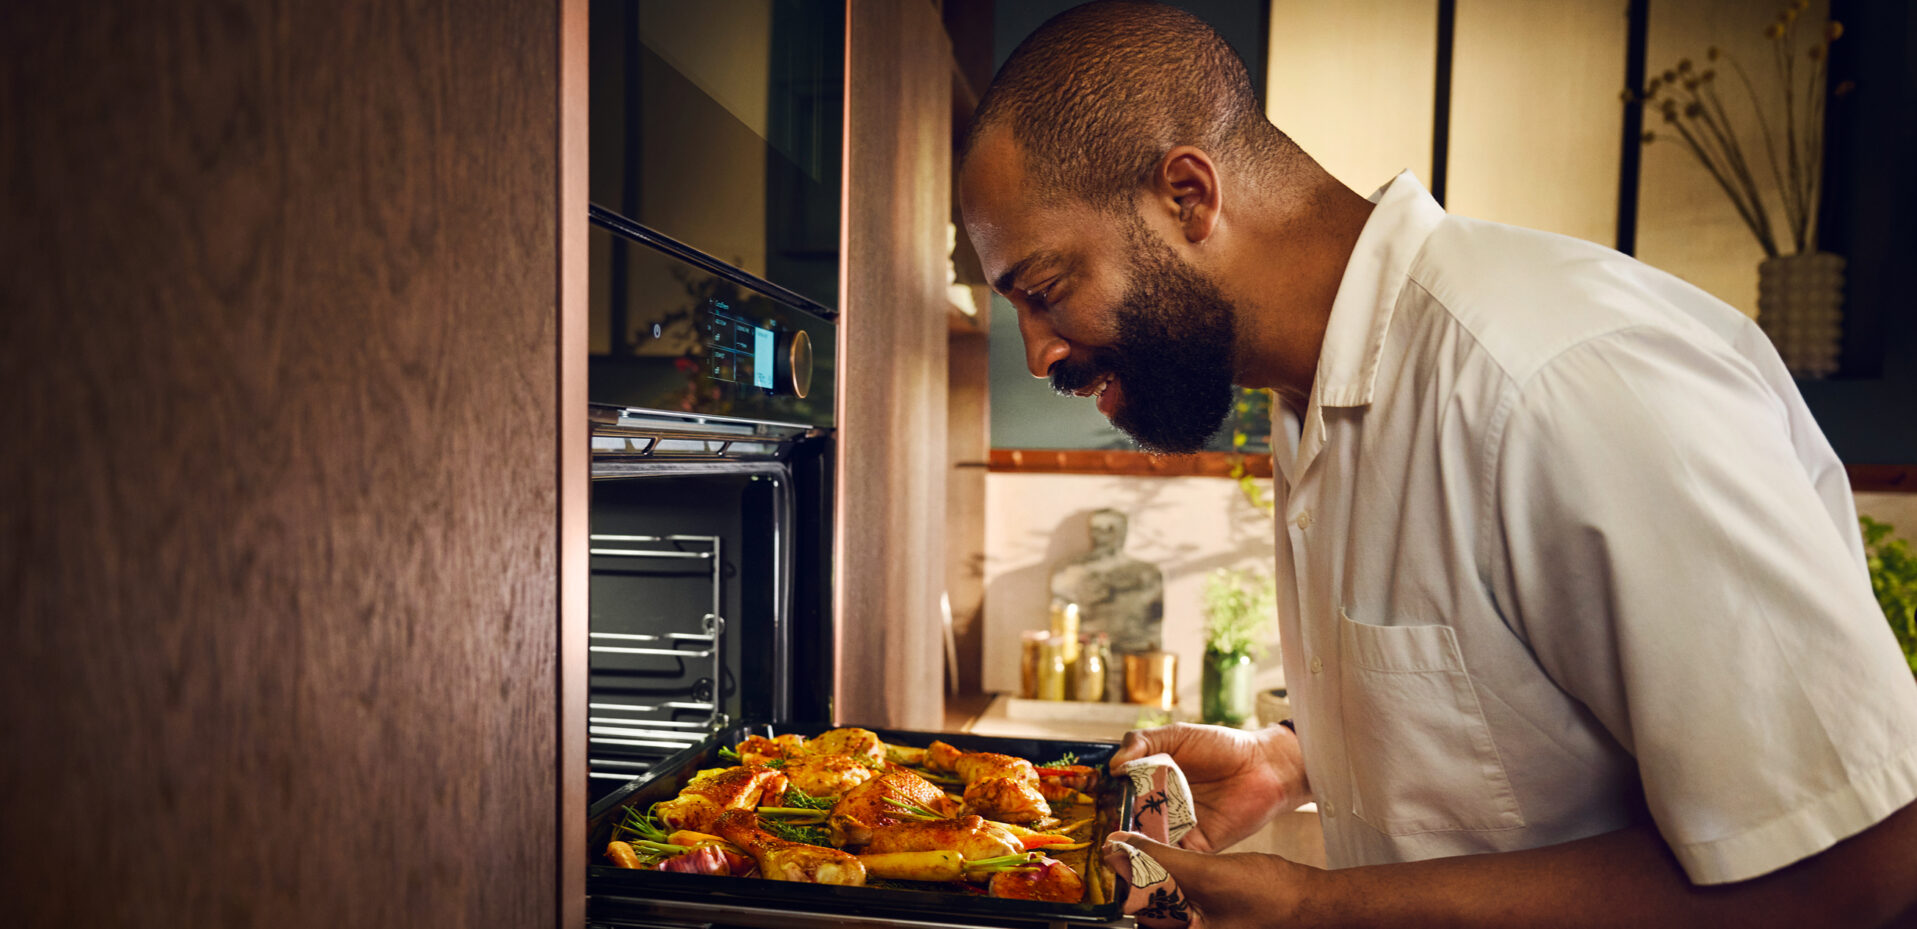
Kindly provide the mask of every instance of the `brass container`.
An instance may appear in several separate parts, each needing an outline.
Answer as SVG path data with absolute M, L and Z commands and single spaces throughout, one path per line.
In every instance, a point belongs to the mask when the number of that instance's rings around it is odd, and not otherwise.
M 1165 711 L 1173 710 L 1176 702 L 1177 678 L 1177 655 L 1163 650 L 1124 654 L 1126 702 L 1154 706 Z
M 1066 698 L 1070 672 L 1070 666 L 1066 659 L 1066 642 L 1059 636 L 1047 636 L 1041 646 L 1037 674 L 1037 699 L 1062 701 Z
M 1020 696 L 1025 699 L 1038 699 L 1039 671 L 1043 645 L 1052 636 L 1047 630 L 1025 630 L 1021 635 L 1021 681 Z
M 1052 635 L 1062 639 L 1066 648 L 1065 659 L 1068 665 L 1075 663 L 1079 656 L 1079 644 L 1080 610 L 1078 604 L 1061 600 L 1053 600 L 1050 617 L 1050 631 Z

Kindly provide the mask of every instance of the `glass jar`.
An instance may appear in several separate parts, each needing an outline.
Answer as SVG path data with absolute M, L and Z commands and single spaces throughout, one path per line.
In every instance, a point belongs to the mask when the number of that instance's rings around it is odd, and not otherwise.
M 1037 699 L 1062 701 L 1066 697 L 1069 669 L 1065 644 L 1059 636 L 1048 636 L 1041 646 L 1037 674 Z
M 1244 725 L 1254 712 L 1253 658 L 1247 653 L 1223 653 L 1207 649 L 1203 657 L 1201 672 L 1201 718 L 1204 723 L 1236 727 Z
M 1104 634 L 1098 634 L 1082 644 L 1078 661 L 1072 678 L 1071 699 L 1083 702 L 1101 702 L 1105 699 L 1107 677 L 1110 672 L 1110 652 L 1109 637 Z

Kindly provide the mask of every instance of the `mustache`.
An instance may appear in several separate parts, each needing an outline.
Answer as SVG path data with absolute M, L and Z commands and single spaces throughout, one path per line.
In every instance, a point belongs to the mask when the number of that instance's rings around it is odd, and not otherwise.
M 1122 360 L 1111 349 L 1099 349 L 1086 358 L 1071 357 L 1055 363 L 1050 370 L 1051 389 L 1061 396 L 1074 396 L 1080 391 L 1090 386 L 1109 373 L 1117 374 L 1123 366 Z

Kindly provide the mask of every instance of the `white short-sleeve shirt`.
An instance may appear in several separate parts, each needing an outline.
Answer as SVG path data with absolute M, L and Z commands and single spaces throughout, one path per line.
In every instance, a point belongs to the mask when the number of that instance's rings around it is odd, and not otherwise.
M 1307 411 L 1276 415 L 1279 605 L 1284 668 L 1333 867 L 1544 846 L 1652 820 L 1696 883 L 1738 881 L 1777 869 L 1865 829 L 1917 797 L 1917 688 L 1870 590 L 1846 475 L 1764 336 L 1743 314 L 1672 276 L 1585 241 L 1446 215 L 1408 172 L 1380 190 L 1337 293 Z

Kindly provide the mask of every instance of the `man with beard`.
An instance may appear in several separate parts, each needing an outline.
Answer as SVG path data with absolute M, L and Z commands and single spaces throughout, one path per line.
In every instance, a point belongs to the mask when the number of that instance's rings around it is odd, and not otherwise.
M 1260 113 L 1242 64 L 1203 22 L 1165 6 L 1117 1 L 1077 8 L 1051 20 L 1014 51 L 982 101 L 961 157 L 961 208 L 989 281 L 1016 306 L 1030 372 L 1084 397 L 1153 452 L 1192 452 L 1225 416 L 1229 383 L 1274 389 L 1280 629 L 1296 725 L 1250 733 L 1188 725 L 1130 733 L 1113 763 L 1168 751 L 1191 779 L 1199 826 L 1177 849 L 1121 833 L 1104 850 L 1116 865 L 1142 849 L 1164 867 L 1208 925 L 1876 925 L 1917 916 L 1917 692 L 1870 592 L 1846 477 L 1763 335 L 1737 311 L 1676 279 L 1591 243 L 1448 216 L 1407 172 L 1367 199 L 1337 183 Z M 1332 871 L 1317 871 L 1274 856 L 1218 853 L 1309 798 L 1317 800 Z

